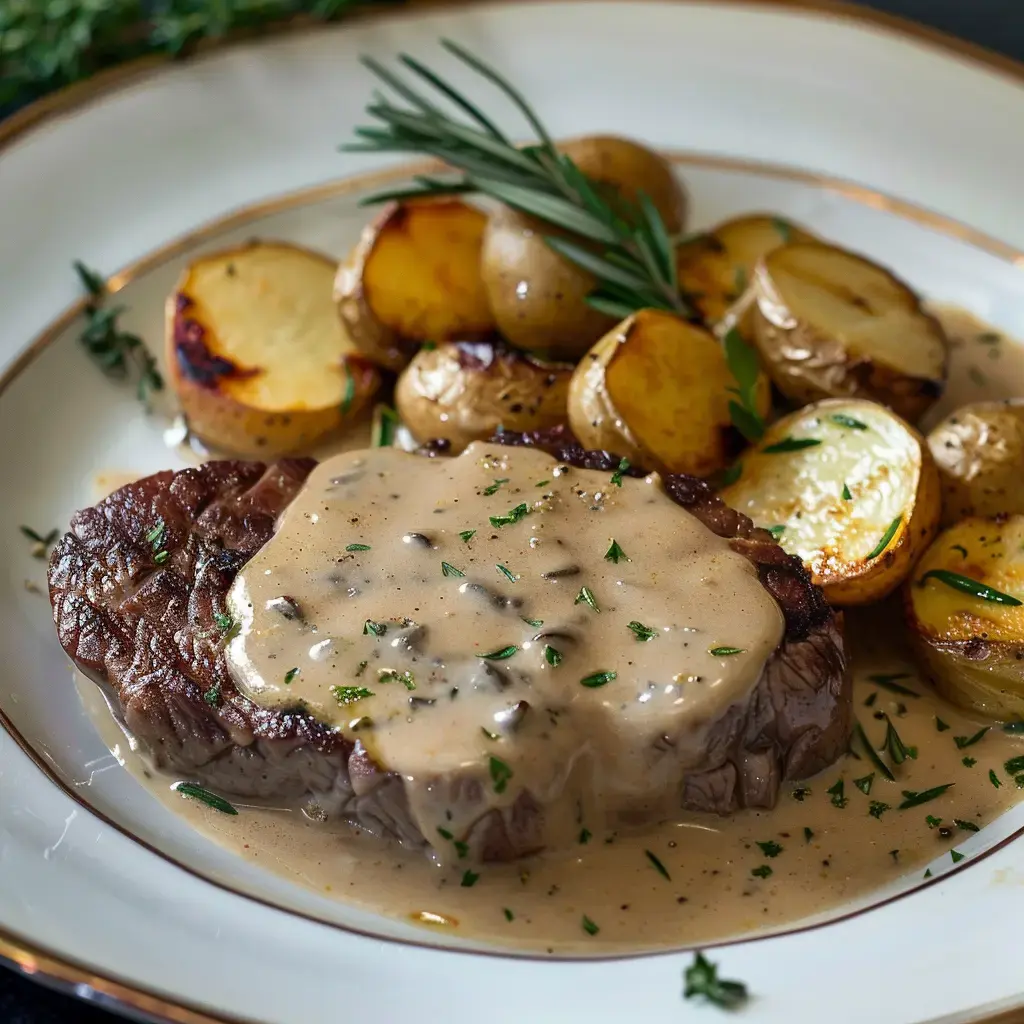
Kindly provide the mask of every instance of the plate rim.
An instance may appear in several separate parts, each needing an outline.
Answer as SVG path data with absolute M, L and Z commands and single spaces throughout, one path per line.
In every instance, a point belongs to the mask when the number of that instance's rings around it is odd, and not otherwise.
M 247 1019 L 196 1006 L 185 999 L 168 996 L 53 951 L 0 926 L 0 963 L 27 977 L 101 1007 L 166 1024 L 246 1024 Z M 717 5 L 746 10 L 842 19 L 933 51 L 938 56 L 965 62 L 1010 79 L 1010 84 L 1024 87 L 1024 64 L 987 48 L 903 17 L 837 0 L 716 0 Z M 172 61 L 158 54 L 130 61 L 36 99 L 0 123 L 0 155 L 31 131 L 73 114 L 81 107 L 149 79 L 173 67 Z M 802 178 L 857 199 L 858 194 L 880 198 L 892 212 L 955 236 L 1004 259 L 1024 265 L 1024 253 L 990 235 L 944 215 L 844 179 L 775 164 L 703 154 L 689 154 L 717 166 L 766 172 L 789 178 Z M 109 278 L 116 291 L 135 275 L 156 266 L 198 237 L 221 228 L 234 217 L 247 219 L 266 211 L 316 201 L 317 193 L 332 195 L 347 182 L 355 189 L 372 177 L 408 175 L 409 165 L 336 180 L 277 195 L 225 213 L 155 249 Z M 393 8 L 363 8 L 348 15 L 340 22 L 316 22 L 303 16 L 264 32 L 235 34 L 203 43 L 189 61 L 206 60 L 225 49 L 272 40 L 280 36 L 339 28 L 356 21 L 404 19 L 433 11 L 504 6 L 503 0 L 413 0 Z M 81 301 L 65 309 L 13 358 L 0 377 L 0 394 L 85 307 Z M 1024 992 L 1011 1008 L 979 1006 L 956 1020 L 977 1024 L 1011 1024 L 1024 1004 Z M 0 710 L 0 727 L 49 779 L 67 794 L 67 788 L 52 775 Z M 707 0 L 657 0 L 675 6 L 699 5 Z M 1020 830 L 993 847 L 992 852 L 1019 837 Z M 101 813 L 82 803 L 86 812 L 107 822 Z M 522 5 L 544 0 L 515 0 Z M 581 5 L 589 0 L 566 0 Z M 954 1018 L 936 1018 L 934 1024 Z

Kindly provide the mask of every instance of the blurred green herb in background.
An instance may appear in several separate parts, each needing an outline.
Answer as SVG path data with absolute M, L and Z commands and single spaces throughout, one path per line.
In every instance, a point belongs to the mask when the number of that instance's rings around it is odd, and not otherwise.
M 359 4 L 362 0 L 0 0 L 0 105 L 30 100 L 58 87 L 76 82 L 115 64 L 146 55 L 184 56 L 203 40 L 220 38 L 230 33 L 253 33 L 302 16 L 309 20 L 333 20 Z

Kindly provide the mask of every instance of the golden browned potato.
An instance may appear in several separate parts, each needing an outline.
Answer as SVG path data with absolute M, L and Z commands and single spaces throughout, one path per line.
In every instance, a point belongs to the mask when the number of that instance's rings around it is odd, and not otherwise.
M 786 551 L 800 557 L 832 605 L 866 604 L 884 597 L 907 577 L 917 556 L 936 534 L 940 512 L 938 475 L 924 440 L 913 427 L 882 405 L 862 399 L 831 399 L 809 405 L 775 423 L 732 471 L 733 481 L 720 492 L 726 502 L 772 532 Z
M 972 517 L 941 533 L 918 563 L 904 591 L 904 606 L 914 651 L 938 691 L 947 699 L 964 709 L 1000 720 L 1024 718 L 1024 603 L 1024 515 L 991 519 Z
M 337 271 L 335 294 L 341 319 L 360 352 L 373 362 L 391 370 L 401 370 L 424 341 L 440 342 L 453 339 L 485 338 L 493 332 L 494 324 L 481 273 L 481 255 L 487 218 L 481 210 L 457 199 L 444 199 L 388 204 L 377 219 L 365 228 L 359 244 Z
M 170 378 L 191 431 L 206 443 L 234 454 L 267 457 L 300 450 L 352 423 L 381 384 L 378 370 L 359 356 L 338 320 L 330 295 L 335 264 L 327 257 L 285 242 L 257 242 L 201 257 L 186 268 L 166 307 L 166 349 Z
M 518 432 L 537 430 L 565 423 L 568 388 L 574 366 L 563 363 L 545 363 L 528 354 L 495 342 L 457 342 L 422 348 L 400 376 L 395 389 L 395 404 L 402 421 L 417 442 L 447 438 L 454 454 L 474 440 L 491 438 L 499 427 Z
M 814 236 L 790 220 L 775 215 L 755 213 L 733 218 L 685 242 L 677 252 L 677 268 L 680 287 L 707 323 L 714 325 L 721 323 L 732 306 L 747 290 L 757 265 L 762 258 L 779 247 L 791 243 L 814 241 Z
M 596 287 L 595 277 L 551 250 L 543 237 L 561 234 L 532 217 L 501 206 L 489 218 L 483 251 L 483 275 L 490 303 L 499 330 L 516 348 L 548 354 L 551 358 L 576 360 L 616 323 L 614 319 L 592 309 L 584 300 Z M 561 148 L 614 202 L 631 207 L 641 192 L 646 193 L 661 214 L 670 233 L 681 231 L 686 213 L 686 196 L 668 161 L 655 152 L 630 140 L 598 135 L 568 142 Z
M 763 258 L 754 273 L 753 337 L 776 386 L 792 401 L 804 403 L 828 397 L 857 396 L 881 402 L 915 423 L 943 391 L 947 366 L 947 340 L 937 320 L 922 309 L 919 298 L 909 287 L 881 266 L 839 248 L 818 243 L 801 243 L 780 247 Z
M 736 450 L 739 436 L 731 425 L 729 406 L 736 382 L 726 362 L 722 344 L 707 330 L 660 310 L 642 310 L 627 318 L 599 341 L 578 365 L 570 383 L 568 409 L 571 428 L 585 448 L 610 450 L 643 467 L 704 476 L 722 468 Z M 758 415 L 765 416 L 770 408 L 770 385 L 763 373 L 754 386 Z
M 943 495 L 943 522 L 947 526 L 969 516 L 993 516 L 1006 513 L 1024 513 L 1024 399 L 970 403 L 947 416 L 928 434 L 928 443 L 939 470 Z

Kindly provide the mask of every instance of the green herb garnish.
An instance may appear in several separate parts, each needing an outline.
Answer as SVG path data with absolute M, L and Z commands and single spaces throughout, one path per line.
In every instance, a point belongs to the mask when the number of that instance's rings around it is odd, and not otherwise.
M 908 809 L 925 803 L 940 796 L 948 790 L 954 784 L 945 784 L 920 792 L 903 790 L 902 793 L 905 799 L 897 808 L 901 810 Z
M 445 577 L 461 578 L 465 576 L 465 573 L 447 562 L 443 561 L 441 563 L 442 572 Z
M 587 844 L 592 837 L 592 833 L 585 827 L 581 829 L 578 839 L 578 842 L 583 845 Z
M 949 730 L 951 727 L 937 716 L 935 718 L 936 728 L 938 732 L 943 732 Z
M 955 736 L 954 739 L 958 749 L 964 749 L 980 741 L 989 730 L 990 727 L 984 727 L 970 737 L 964 736 Z
M 890 809 L 890 804 L 875 800 L 874 800 L 869 804 L 869 814 L 877 819 L 881 817 L 884 812 Z
M 962 558 L 966 559 L 968 556 L 968 550 L 964 546 L 960 545 L 952 545 L 950 550 L 954 550 L 960 552 Z
M 60 531 L 56 528 L 52 529 L 45 535 L 41 535 L 28 526 L 22 525 L 19 530 L 33 543 L 31 552 L 32 556 L 39 559 L 45 558 L 49 549 L 60 536 Z
M 849 489 L 848 484 L 844 482 L 841 494 L 842 499 L 846 501 L 852 500 L 852 494 Z
M 685 969 L 684 976 L 685 985 L 683 994 L 685 999 L 699 998 L 725 1010 L 734 1010 L 746 1003 L 749 997 L 747 987 L 741 982 L 719 978 L 717 966 L 706 959 L 701 951 L 695 953 L 693 963 Z
M 756 351 L 744 340 L 737 328 L 731 328 L 722 340 L 727 364 L 736 382 L 736 386 L 728 389 L 729 393 L 735 397 L 735 401 L 730 400 L 728 406 L 733 426 L 751 443 L 756 443 L 764 434 L 765 425 L 758 408 L 757 393 L 760 376 L 760 364 Z
M 1001 783 L 996 774 L 994 770 L 990 769 L 989 774 L 989 778 L 992 785 L 996 788 L 1000 788 Z
M 342 416 L 346 416 L 351 410 L 356 394 L 355 378 L 350 368 L 346 364 L 345 369 L 346 373 L 345 380 L 345 389 L 340 406 L 340 412 Z
M 357 543 L 346 545 L 345 551 L 348 552 L 367 551 L 371 550 L 371 546 L 369 545 Z
M 580 680 L 581 685 L 588 688 L 598 688 L 603 686 L 617 678 L 617 672 L 613 671 L 600 671 L 585 677 Z
M 773 869 L 767 865 L 761 865 L 751 870 L 751 875 L 765 880 L 773 874 Z
M 553 667 L 560 665 L 563 659 L 562 653 L 555 648 L 549 645 L 545 645 L 544 650 L 544 656 L 547 663 Z
M 223 813 L 231 815 L 238 815 L 237 809 L 225 799 L 198 785 L 186 782 L 178 782 L 171 787 L 183 797 L 198 800 L 206 805 Z
M 597 934 L 601 928 L 587 916 L 583 914 L 581 921 L 581 925 L 583 929 L 587 934 L 592 936 Z
M 503 793 L 506 790 L 508 781 L 513 777 L 513 771 L 505 762 L 496 757 L 492 756 L 489 759 L 489 771 L 494 787 L 494 791 L 499 794 Z
M 902 515 L 895 518 L 883 535 L 874 549 L 868 554 L 867 559 L 870 560 L 875 558 L 882 554 L 888 547 L 902 523 Z
M 870 773 L 869 775 L 853 780 L 853 784 L 863 793 L 866 795 L 870 794 L 873 782 L 875 777 L 874 773 Z
M 1024 771 L 1024 756 L 1017 756 L 1006 761 L 1004 765 L 1004 771 L 1009 775 L 1013 775 L 1018 773 Z
M 941 825 L 943 818 L 931 815 L 927 815 L 925 820 L 929 829 L 933 829 Z
M 509 482 L 509 478 L 501 478 L 496 480 L 482 491 L 485 496 L 490 496 L 494 494 L 499 490 L 501 486 Z
M 523 618 L 523 621 L 529 625 L 536 628 L 540 628 L 544 624 L 543 620 L 535 619 Z
M 611 484 L 621 488 L 622 484 L 623 474 L 631 468 L 631 464 L 627 458 L 621 458 L 617 468 L 613 473 L 611 479 Z
M 868 425 L 859 420 L 844 414 L 832 414 L 829 418 L 838 425 L 847 428 L 862 431 L 868 429 Z
M 219 612 L 213 614 L 214 621 L 218 628 L 223 631 L 227 631 L 231 629 L 234 624 L 234 620 L 232 616 L 228 614 Z
M 900 684 L 896 681 L 912 677 L 909 673 L 897 673 L 893 674 L 876 674 L 868 676 L 869 681 L 885 689 L 898 694 L 918 698 L 920 694 Z
M 632 620 L 627 624 L 627 628 L 633 632 L 635 639 L 639 642 L 647 642 L 657 637 L 657 631 L 636 620 Z
M 808 827 L 804 827 L 803 832 L 806 843 L 810 843 L 814 836 L 814 832 Z
M 780 540 L 786 529 L 785 525 L 780 524 L 766 527 L 767 530 L 777 542 Z
M 492 526 L 498 528 L 516 523 L 521 520 L 530 513 L 530 506 L 526 503 L 521 503 L 514 507 L 507 514 L 496 516 L 490 516 L 489 520 Z
M 974 766 L 977 762 L 975 758 L 967 756 L 961 759 L 964 766 L 969 768 Z
M 964 857 L 966 856 L 954 849 L 950 849 L 951 861 L 955 864 L 964 859 Z
M 1001 727 L 1003 732 L 1010 734 L 1024 734 L 1024 721 L 1014 721 L 1004 723 Z
M 383 669 L 378 671 L 378 682 L 385 684 L 393 682 L 399 682 L 403 684 L 407 690 L 411 691 L 417 689 L 412 672 L 408 671 L 404 671 L 400 672 L 392 669 Z
M 481 733 L 489 740 L 493 741 L 497 741 L 501 739 L 500 735 L 490 730 L 485 727 L 481 726 Z
M 874 747 L 868 738 L 866 733 L 859 721 L 855 725 L 855 734 L 860 740 L 863 748 L 877 771 L 884 777 L 890 781 L 895 781 L 895 777 L 892 772 L 877 754 Z
M 732 466 L 723 471 L 721 475 L 721 484 L 723 487 L 731 485 L 741 478 L 743 467 L 741 462 L 737 462 Z
M 943 569 L 933 569 L 925 573 L 918 582 L 922 587 L 927 579 L 935 579 L 952 588 L 989 602 L 1011 606 L 1018 606 L 1022 604 L 1021 600 L 997 590 L 969 577 Z
M 460 532 L 459 535 L 463 542 L 467 542 L 473 537 L 477 531 L 474 529 L 470 530 L 465 530 Z
M 657 872 L 667 880 L 671 882 L 671 878 L 666 868 L 659 858 L 650 850 L 645 850 L 645 855 Z
M 514 583 L 518 581 L 518 577 L 510 570 L 505 566 L 501 564 L 496 564 L 496 569 L 510 582 Z
M 973 832 L 980 832 L 980 827 L 973 822 L 961 819 L 954 819 L 954 824 L 962 830 Z
M 284 683 L 287 685 L 291 684 L 300 671 L 298 667 L 294 667 L 286 672 L 284 678 Z
M 340 706 L 348 706 L 360 700 L 374 696 L 373 692 L 364 687 L 358 686 L 341 686 L 339 685 L 330 687 L 330 692 Z
M 893 764 L 898 766 L 909 758 L 916 759 L 916 749 L 905 745 L 887 714 L 885 720 L 887 724 L 887 729 L 884 741 L 884 749 L 886 749 Z
M 764 855 L 770 858 L 774 858 L 783 851 L 783 847 L 774 841 L 756 841 L 756 845 L 760 848 Z
M 514 913 L 507 907 L 503 909 L 503 913 L 506 921 L 510 922 L 514 920 Z
M 819 439 L 786 437 L 780 441 L 762 448 L 762 452 L 766 454 L 778 454 L 792 452 L 806 449 L 812 447 L 818 446 L 822 443 Z
M 583 585 L 574 601 L 574 606 L 584 602 L 596 612 L 601 612 L 592 591 L 587 587 Z
M 631 561 L 617 542 L 613 538 L 610 545 L 604 556 L 605 559 L 617 564 L 621 561 Z
M 462 876 L 460 884 L 461 887 L 473 887 L 481 875 L 466 868 Z
M 512 657 L 519 649 L 518 645 L 513 644 L 484 654 L 477 654 L 476 657 L 487 660 L 494 661 L 506 660 Z
M 841 809 L 847 807 L 848 799 L 844 794 L 844 783 L 842 779 L 838 779 L 836 783 L 826 791 L 830 796 L 832 805 Z
M 395 410 L 387 405 L 379 403 L 374 408 L 371 431 L 371 447 L 390 447 L 394 445 L 400 420 Z
M 164 564 L 169 558 L 169 552 L 165 550 L 162 550 L 155 553 L 153 557 L 154 562 L 158 565 Z
M 218 706 L 220 697 L 220 686 L 216 684 L 203 693 L 203 701 L 212 707 Z
M 721 646 L 708 649 L 710 655 L 717 657 L 722 657 L 736 655 L 744 652 L 744 649 L 728 646 Z
M 373 635 L 378 637 L 386 634 L 387 630 L 387 624 L 382 622 L 376 622 L 367 618 L 364 623 L 362 633 L 364 635 Z

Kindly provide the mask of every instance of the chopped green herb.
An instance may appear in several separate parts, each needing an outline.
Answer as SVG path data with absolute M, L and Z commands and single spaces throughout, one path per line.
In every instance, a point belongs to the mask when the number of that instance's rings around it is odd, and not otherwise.
M 966 767 L 973 767 L 977 762 L 975 758 L 966 756 L 962 760 L 962 764 Z
M 377 404 L 374 408 L 371 431 L 371 447 L 391 447 L 394 443 L 400 421 L 398 415 L 394 409 L 384 404 Z
M 848 800 L 844 794 L 844 783 L 842 779 L 838 779 L 836 783 L 826 791 L 831 797 L 831 803 L 836 807 L 841 809 L 846 807 Z
M 965 560 L 968 556 L 968 550 L 964 546 L 960 545 L 952 545 L 951 550 L 959 551 Z
M 509 478 L 502 478 L 500 479 L 495 479 L 492 485 L 491 485 L 483 489 L 483 495 L 490 496 L 496 493 L 502 485 L 509 482 Z
M 717 966 L 706 959 L 701 951 L 696 951 L 692 964 L 685 969 L 684 976 L 685 985 L 683 994 L 685 999 L 700 998 L 722 1009 L 733 1010 L 744 1004 L 749 998 L 747 988 L 743 983 L 719 978 Z
M 157 548 L 162 545 L 166 530 L 165 523 L 161 520 L 150 530 L 145 534 L 145 540 Z M 47 542 L 41 538 L 39 538 L 25 527 L 21 527 L 22 531 L 27 533 L 31 537 L 45 543 Z M 57 531 L 53 531 L 54 536 Z
M 397 670 L 385 669 L 378 671 L 378 681 L 381 683 L 400 682 L 410 691 L 416 689 L 416 687 L 413 674 L 409 671 L 398 672 Z
M 1001 783 L 996 774 L 994 770 L 989 770 L 989 777 L 990 781 L 995 788 L 1000 788 Z
M 868 429 L 868 425 L 859 420 L 844 414 L 832 414 L 829 418 L 838 425 L 850 429 L 863 431 Z
M 587 916 L 583 914 L 581 921 L 582 928 L 587 934 L 592 936 L 597 934 L 600 930 L 599 926 L 595 923 Z
M 936 728 L 938 732 L 948 731 L 951 727 L 937 716 L 935 718 Z
M 879 820 L 884 812 L 890 809 L 890 804 L 875 800 L 874 800 L 870 802 L 869 809 L 869 814 Z
M 184 797 L 198 800 L 208 806 L 225 814 L 238 815 L 237 809 L 225 799 L 198 785 L 186 782 L 180 782 L 173 785 L 172 789 Z
M 631 561 L 617 542 L 613 538 L 610 545 L 603 558 L 616 564 L 620 561 Z
M 901 810 L 908 809 L 925 803 L 940 796 L 948 790 L 954 784 L 945 784 L 920 792 L 903 790 L 902 793 L 905 799 L 897 808 Z
M 751 876 L 766 879 L 773 874 L 773 870 L 770 866 L 766 865 L 761 865 L 751 870 Z
M 340 412 L 342 416 L 346 416 L 351 410 L 356 394 L 356 387 L 355 378 L 350 369 L 346 365 L 345 391 L 340 406 Z
M 874 772 L 869 774 L 869 775 L 853 780 L 853 784 L 863 793 L 866 795 L 870 794 L 875 776 Z
M 592 833 L 585 827 L 581 829 L 578 840 L 581 845 L 587 844 L 592 837 Z
M 545 645 L 544 650 L 544 656 L 547 663 L 553 667 L 557 667 L 561 664 L 563 657 L 562 653 L 555 648 L 549 645 Z
M 496 569 L 504 575 L 507 580 L 514 583 L 518 581 L 518 577 L 510 570 L 505 566 L 501 564 L 496 564 Z
M 929 829 L 933 829 L 941 825 L 943 818 L 931 815 L 927 815 L 925 819 Z
M 387 631 L 387 624 L 382 622 L 375 622 L 367 618 L 364 623 L 362 634 L 365 635 L 384 636 Z
M 884 553 L 893 539 L 902 523 L 903 518 L 901 514 L 895 518 L 883 535 L 874 549 L 867 556 L 868 560 L 874 559 Z
M 844 482 L 841 495 L 842 499 L 846 501 L 852 500 L 852 495 L 849 489 L 848 484 Z
M 627 628 L 631 630 L 638 642 L 647 642 L 657 637 L 657 631 L 635 620 L 627 623 Z
M 663 876 L 666 880 L 671 881 L 670 875 L 661 860 L 650 850 L 644 850 L 645 854 L 647 858 L 658 873 Z
M 723 349 L 727 365 L 736 382 L 736 386 L 728 389 L 736 400 L 727 404 L 733 426 L 751 443 L 757 442 L 764 434 L 764 422 L 758 407 L 758 385 L 761 378 L 760 360 L 754 348 L 748 344 L 736 328 L 731 328 L 723 339 Z M 736 283 L 740 291 L 745 290 L 746 274 L 744 270 L 742 282 L 738 277 Z
M 952 588 L 989 602 L 1011 606 L 1018 606 L 1022 604 L 1021 600 L 997 590 L 969 577 L 943 569 L 934 569 L 927 572 L 920 578 L 919 585 L 923 585 L 929 579 L 934 579 Z
M 499 734 L 492 731 L 482 726 L 481 729 L 482 734 L 489 740 L 493 741 L 497 741 L 501 738 Z
M 1002 725 L 1002 731 L 1009 734 L 1020 734 L 1024 733 L 1024 721 L 1014 721 L 1010 722 L 1007 722 Z
M 292 683 L 300 671 L 298 667 L 293 668 L 288 670 L 284 677 L 284 683 L 287 685 Z
M 513 911 L 506 907 L 507 908 L 503 908 L 503 913 L 506 921 L 510 922 L 514 920 L 514 916 Z
M 345 551 L 348 552 L 367 551 L 371 550 L 371 546 L 369 545 L 357 543 L 346 545 Z
M 451 577 L 460 578 L 465 576 L 465 573 L 447 562 L 443 561 L 441 562 L 442 572 L 445 577 Z
M 814 836 L 814 832 L 808 827 L 804 827 L 803 832 L 806 843 L 810 843 Z
M 503 515 L 489 517 L 490 524 L 497 528 L 517 523 L 530 513 L 530 506 L 526 503 L 520 503 Z
M 232 616 L 226 613 L 216 612 L 213 617 L 215 623 L 220 630 L 227 631 L 231 629 L 234 624 L 234 620 Z
M 592 592 L 587 586 L 582 586 L 574 602 L 574 606 L 584 602 L 596 612 L 601 611 Z
M 611 480 L 611 484 L 621 488 L 622 484 L 623 474 L 632 467 L 628 459 L 622 457 L 616 470 L 612 475 Z
M 764 855 L 770 858 L 774 858 L 784 850 L 782 846 L 774 841 L 771 840 L 767 841 L 756 841 L 756 845 L 760 848 Z
M 476 655 L 476 657 L 492 661 L 506 660 L 512 657 L 519 649 L 518 645 L 508 645 L 508 646 L 486 653 Z
M 877 699 L 878 695 L 877 691 L 873 691 L 864 701 L 864 706 L 869 707 L 873 707 Z
M 354 703 L 360 700 L 373 696 L 373 692 L 362 686 L 339 686 L 331 686 L 330 692 L 339 705 L 346 706 Z
M 507 783 L 513 776 L 513 771 L 508 765 L 497 757 L 491 756 L 489 759 L 489 768 L 490 776 L 494 785 L 494 791 L 499 794 L 503 793 L 507 787 Z
M 613 671 L 600 671 L 585 677 L 580 680 L 581 685 L 588 688 L 598 688 L 603 686 L 617 678 L 617 672 Z
M 165 563 L 169 557 L 169 551 L 164 550 L 154 553 L 154 562 L 159 565 Z
M 466 869 L 463 874 L 460 884 L 461 887 L 473 887 L 479 878 L 479 874 L 472 871 L 473 870 Z
M 791 796 L 799 802 L 803 802 L 806 798 L 806 797 L 811 795 L 811 789 L 807 787 L 798 787 L 792 791 Z
M 954 824 L 962 830 L 973 832 L 979 832 L 980 828 L 978 825 L 970 821 L 959 819 L 954 819 Z
M 463 542 L 468 543 L 470 539 L 474 536 L 477 531 L 474 529 L 469 530 L 460 531 L 459 535 Z
M 213 707 L 218 706 L 220 695 L 220 690 L 219 685 L 214 685 L 203 693 L 203 698 L 204 702 Z
M 709 654 L 716 657 L 724 657 L 744 653 L 744 649 L 728 646 L 709 648 Z
M 1024 756 L 1019 756 L 1006 761 L 1004 765 L 1004 770 L 1008 775 L 1013 775 L 1024 770 Z
M 741 461 L 723 471 L 721 475 L 721 483 L 723 487 L 732 485 L 741 477 L 743 468 Z
M 537 481 L 534 486 L 539 487 L 544 487 L 550 484 L 550 480 L 544 479 L 546 480 Z
M 454 840 L 453 846 L 459 859 L 464 859 L 467 855 L 469 851 L 469 847 L 467 842 L 458 840 Z
M 535 619 L 523 618 L 523 621 L 529 625 L 536 628 L 539 628 L 544 625 L 543 620 Z
M 785 525 L 780 524 L 778 525 L 774 525 L 766 528 L 775 540 L 779 541 L 784 533 L 786 528 Z
M 884 749 L 886 749 L 893 764 L 898 766 L 909 758 L 913 759 L 917 756 L 914 748 L 907 747 L 903 742 L 887 714 L 885 720 L 887 724 L 886 735 L 884 741 Z
M 437 829 L 438 833 L 445 839 L 449 841 L 453 840 L 453 833 L 448 830 L 444 828 L 439 826 Z
M 899 860 L 899 855 L 900 851 L 898 849 L 894 849 L 889 851 L 889 855 L 890 855 L 896 864 Z
M 984 727 L 970 737 L 962 736 L 955 736 L 954 739 L 958 749 L 964 749 L 973 745 L 983 738 L 988 731 L 990 727 Z
M 819 446 L 821 443 L 820 439 L 787 437 L 780 441 L 762 448 L 762 452 L 766 454 L 779 454 L 802 450 L 812 447 Z
M 924 880 L 932 877 L 932 872 L 930 868 L 925 870 L 925 872 L 923 876 Z
M 876 674 L 868 676 L 869 681 L 889 691 L 906 696 L 911 696 L 916 698 L 920 696 L 917 692 L 899 684 L 896 680 L 911 678 L 910 673 L 897 673 L 893 674 Z
M 954 849 L 950 849 L 951 861 L 955 864 L 959 862 L 966 856 Z

